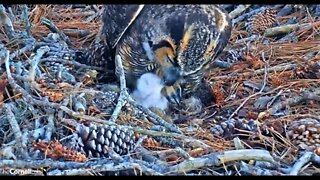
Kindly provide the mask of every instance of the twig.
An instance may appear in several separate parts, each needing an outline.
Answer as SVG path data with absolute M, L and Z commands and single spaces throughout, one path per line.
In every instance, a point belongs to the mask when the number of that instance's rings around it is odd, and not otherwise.
M 296 162 L 291 169 L 289 173 L 289 175 L 298 175 L 298 174 L 300 170 L 306 163 L 310 162 L 313 155 L 313 153 L 311 152 L 305 152 Z
M 254 34 L 252 34 L 252 35 L 246 38 L 243 38 L 236 41 L 235 44 L 242 44 L 257 40 L 259 37 L 258 35 Z
M 12 11 L 12 8 L 10 7 L 8 7 L 8 12 L 9 12 L 8 16 L 9 16 L 12 22 L 15 22 L 16 20 L 15 16 Z
M 177 133 L 182 134 L 182 133 L 175 124 L 170 123 L 164 120 L 159 116 L 153 112 L 149 109 L 143 106 L 138 104 L 129 94 L 127 99 L 130 104 L 135 107 L 139 109 L 145 113 L 151 118 L 153 119 L 162 126 L 163 126 L 170 131 L 173 132 Z
M 109 156 L 111 157 L 114 162 L 124 162 L 124 158 L 123 158 L 113 150 L 113 148 L 105 146 L 102 148 L 105 148 L 108 152 Z
M 13 134 L 14 132 L 15 139 L 17 144 L 21 145 L 21 141 L 22 133 L 14 115 L 11 108 L 11 105 L 7 103 L 4 103 L 4 107 L 6 115 L 12 129 Z
M 45 53 L 50 51 L 50 48 L 47 46 L 43 46 L 45 47 L 39 47 L 41 48 L 37 49 L 37 53 L 36 54 L 33 58 L 31 63 L 31 67 L 29 71 L 29 80 L 30 82 L 34 82 L 35 80 L 36 68 L 37 68 L 41 58 Z
M 160 157 L 160 159 L 164 159 L 172 154 L 177 154 L 181 156 L 183 158 L 188 160 L 192 160 L 195 159 L 188 154 L 190 153 L 188 153 L 179 147 L 176 148 L 167 150 L 165 150 L 153 153 Z
M 178 147 L 174 149 L 179 155 L 185 159 L 189 160 L 193 160 L 193 157 L 190 156 L 189 153 L 188 153 L 181 148 L 179 147 Z
M 316 164 L 320 165 L 320 156 L 314 153 L 311 159 L 312 162 Z
M 264 36 L 269 37 L 276 36 L 280 34 L 285 34 L 299 29 L 306 28 L 306 29 L 311 28 L 315 26 L 319 26 L 320 25 L 320 21 L 316 21 L 318 22 L 311 23 L 307 23 L 299 24 L 300 23 L 295 24 L 291 24 L 280 26 L 275 27 L 266 29 L 264 33 Z
M 147 167 L 144 162 L 137 160 L 132 161 L 134 162 L 128 161 L 116 164 L 110 159 L 101 159 L 90 161 L 84 162 L 86 163 L 72 162 L 54 161 L 50 159 L 46 159 L 44 160 L 34 160 L 30 161 L 16 160 L 0 160 L 0 168 L 5 168 L 28 169 L 39 169 L 45 167 L 50 167 L 51 170 L 47 172 L 47 175 L 90 175 L 90 172 L 115 172 L 125 170 L 131 170 L 140 169 L 140 171 L 147 175 L 162 175 L 162 174 L 152 169 Z
M 281 89 L 276 95 L 272 97 L 272 98 L 267 104 L 267 108 L 268 110 L 270 106 L 273 105 L 273 104 L 283 92 L 283 89 Z
M 33 161 L 25 160 L 27 161 L 21 160 L 0 160 L 0 168 L 5 168 L 28 169 L 32 169 L 30 168 L 39 169 L 45 167 L 49 167 L 53 170 L 47 172 L 47 175 L 89 175 L 89 172 L 96 171 L 96 172 L 107 171 L 111 172 L 125 170 L 135 169 L 139 169 L 146 174 L 151 175 L 163 175 L 156 171 L 145 166 L 141 161 L 131 162 L 129 161 L 117 164 L 115 164 L 112 160 L 108 159 L 101 159 L 92 161 L 88 161 L 84 163 L 70 162 L 54 161 L 50 159 L 46 159 L 44 160 L 31 160 Z M 62 169 L 64 170 L 57 170 Z
M 72 46 L 72 44 L 68 36 L 67 36 L 55 26 L 53 22 L 52 23 L 49 19 L 43 18 L 42 18 L 41 22 L 49 28 L 51 32 L 52 31 L 54 33 L 58 33 L 63 40 L 65 42 L 70 46 Z
M 66 113 L 71 116 L 75 118 L 83 119 L 97 123 L 101 124 L 112 125 L 117 125 L 116 123 L 100 119 L 96 117 L 92 116 L 85 115 L 81 113 L 72 111 L 72 110 L 65 106 L 61 106 L 60 104 L 59 108 Z M 69 123 L 68 120 L 65 119 L 67 123 Z
M 54 118 L 55 118 L 54 114 L 55 110 L 51 109 L 48 109 L 49 113 L 48 111 L 48 122 L 46 126 L 45 139 L 45 140 L 49 142 L 51 139 L 52 135 L 55 131 Z
M 149 137 L 146 135 L 141 136 L 143 137 L 139 137 L 139 138 L 135 144 L 135 148 L 134 149 L 142 147 L 142 144 L 145 139 Z
M 313 100 L 320 101 L 320 88 L 313 89 L 313 88 L 311 89 L 307 89 L 303 91 L 301 95 L 298 95 L 291 98 L 289 98 L 285 100 L 274 104 L 271 109 L 271 114 L 275 114 L 276 113 L 280 110 L 286 107 L 287 106 L 293 106 L 298 104 L 303 101 L 308 100 Z
M 98 165 L 86 168 L 63 170 L 62 171 L 58 170 L 56 170 L 50 171 L 46 174 L 50 176 L 55 175 L 53 176 L 60 175 L 89 175 L 93 173 L 88 173 L 93 171 L 96 172 L 115 172 L 125 170 L 130 170 L 130 169 L 134 170 L 139 169 L 140 173 L 144 172 L 142 173 L 146 175 L 153 176 L 158 175 L 162 175 L 164 174 L 160 173 L 141 164 L 126 162 L 116 165 L 113 164 L 113 163 Z M 134 174 L 137 175 L 142 175 L 142 174 Z
M 97 12 L 90 16 L 86 18 L 85 22 L 90 22 L 96 18 L 97 17 L 102 15 L 104 10 L 105 9 L 101 9 L 97 11 Z
M 119 55 L 116 55 L 115 59 L 116 69 L 116 73 L 119 78 L 120 84 L 120 96 L 119 96 L 117 104 L 109 120 L 109 121 L 114 122 L 116 122 L 116 120 L 118 117 L 120 113 L 122 108 L 125 104 L 128 98 L 126 97 L 130 96 L 126 88 L 127 87 L 126 84 L 125 76 L 121 58 Z
M 95 11 L 93 12 L 97 12 L 95 13 L 99 12 L 99 8 L 95 5 L 91 5 L 90 7 Z
M 205 149 L 210 148 L 211 148 L 210 146 L 200 140 L 190 137 L 186 136 L 182 134 L 166 132 L 158 131 L 148 130 L 140 128 L 134 127 L 127 127 L 130 128 L 134 131 L 143 134 L 153 136 L 173 137 L 180 140 L 187 145 L 188 145 L 194 148 L 200 147 Z
M 19 49 L 12 53 L 11 52 L 10 58 L 13 59 L 16 57 L 21 56 L 19 55 L 26 53 L 24 52 L 30 51 L 34 48 L 34 44 L 32 43 L 26 43 L 26 44 L 23 48 Z
M 5 11 L 5 7 L 1 4 L 0 5 L 0 21 L 1 19 L 3 26 L 4 24 L 4 28 L 5 32 L 9 38 L 10 39 L 14 38 L 15 34 L 15 32 L 12 22 Z
M 268 151 L 264 150 L 253 149 L 249 149 L 247 150 L 234 150 L 228 151 L 209 154 L 199 158 L 195 158 L 192 160 L 186 160 L 180 163 L 169 168 L 169 172 L 180 173 L 188 172 L 189 171 L 198 169 L 204 167 L 215 166 L 219 166 L 228 162 L 240 160 L 256 160 L 267 161 L 272 163 L 276 163 L 275 162 L 273 158 Z
M 231 12 L 229 14 L 230 18 L 233 19 L 242 13 L 252 5 L 249 4 L 247 5 L 238 5 L 236 9 L 235 9 Z
M 26 4 L 23 4 L 22 7 L 22 16 L 24 21 L 26 25 L 26 31 L 29 36 L 31 35 L 31 28 L 32 24 L 30 23 L 28 15 L 29 15 L 28 8 Z
M 262 175 L 266 176 L 266 175 L 270 176 L 281 175 L 285 175 L 279 172 L 278 171 L 265 169 L 258 167 L 253 166 L 246 163 L 242 161 L 240 163 L 240 172 L 244 172 L 252 175 L 264 176 Z
M 236 150 L 226 151 L 219 155 L 218 156 L 220 164 L 226 163 L 231 161 L 242 160 L 250 160 L 265 161 L 269 162 L 273 164 L 277 164 L 276 163 L 271 155 L 268 150 L 252 149 L 243 149 L 239 150 Z
M 87 30 L 77 29 L 64 29 L 63 31 L 66 35 L 70 36 L 77 37 L 81 38 L 89 35 L 91 33 Z
M 86 107 L 86 99 L 84 97 L 85 93 L 80 93 L 82 94 L 76 95 L 73 99 L 73 106 L 75 111 L 80 113 L 83 114 L 85 113 Z
M 156 164 L 163 165 L 167 166 L 169 164 L 165 161 L 163 161 L 156 157 L 155 157 L 157 154 L 157 152 L 153 152 L 149 151 L 143 147 L 141 146 L 137 148 L 136 152 L 138 152 L 138 155 L 142 157 L 142 160 L 152 163 Z
M 7 118 L 12 129 L 12 131 L 14 135 L 16 143 L 16 146 L 18 150 L 19 154 L 23 156 L 23 158 L 27 158 L 28 156 L 26 151 L 26 144 L 24 144 L 22 133 L 20 129 L 19 125 L 13 113 L 11 108 L 11 104 L 5 103 L 4 102 L 4 107 Z
M 238 149 L 245 149 L 244 145 L 242 144 L 240 139 L 238 138 L 240 137 L 235 137 L 233 140 L 235 148 Z
M 263 11 L 267 8 L 266 7 L 263 7 L 256 9 L 244 14 L 240 16 L 235 19 L 232 20 L 232 24 L 234 25 L 241 21 L 244 21 L 242 20 L 247 19 L 253 15 Z

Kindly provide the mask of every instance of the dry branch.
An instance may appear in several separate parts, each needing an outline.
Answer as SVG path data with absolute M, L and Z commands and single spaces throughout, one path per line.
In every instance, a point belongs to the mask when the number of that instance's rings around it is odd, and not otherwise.
M 23 138 L 22 133 L 20 129 L 19 125 L 16 119 L 14 113 L 13 115 L 11 104 L 5 103 L 4 105 L 4 109 L 8 120 L 12 129 L 12 131 L 14 134 L 16 144 L 16 148 L 17 148 L 20 155 L 24 157 L 22 158 L 28 158 L 28 156 L 26 146 L 27 148 L 26 143 Z
M 301 24 L 299 23 L 295 24 L 291 24 L 280 26 L 275 27 L 266 29 L 264 35 L 264 36 L 269 37 L 276 36 L 280 34 L 284 34 L 289 33 L 292 31 L 294 31 L 300 29 L 307 29 L 311 28 L 315 26 L 319 26 L 320 25 L 320 21 L 316 21 L 318 22 L 310 23 L 305 23 Z
M 33 58 L 31 64 L 31 68 L 29 72 L 29 80 L 30 82 L 34 82 L 35 80 L 36 69 L 38 68 L 38 65 L 41 59 L 44 54 L 50 51 L 49 47 L 47 46 L 43 46 L 45 47 L 40 47 L 37 51 L 36 55 Z
M 232 19 L 232 24 L 234 25 L 241 21 L 245 20 L 252 16 L 253 16 L 253 15 L 265 10 L 266 8 L 267 7 L 263 7 L 250 11 L 249 12 L 242 15 L 236 18 Z
M 301 95 L 298 95 L 291 98 L 285 99 L 287 100 L 281 101 L 279 102 L 274 104 L 270 110 L 272 115 L 276 113 L 280 110 L 288 106 L 294 106 L 300 103 L 301 102 L 309 100 L 313 100 L 320 101 L 320 88 L 313 88 L 311 89 L 307 89 L 302 92 Z
M 263 150 L 236 150 L 232 151 L 228 151 L 219 153 L 215 153 L 203 156 L 204 157 L 186 160 L 176 165 L 170 166 L 158 165 L 154 164 L 151 166 L 145 167 L 147 163 L 139 160 L 134 160 L 130 161 L 122 162 L 116 165 L 112 160 L 106 159 L 101 159 L 92 161 L 88 161 L 84 163 L 70 162 L 63 162 L 48 160 L 39 160 L 27 161 L 19 160 L 15 161 L 11 160 L 0 160 L 0 168 L 8 167 L 13 168 L 35 168 L 50 167 L 51 171 L 48 172 L 48 175 L 79 175 L 88 174 L 88 170 L 93 170 L 97 172 L 106 171 L 115 171 L 126 170 L 134 168 L 140 169 L 144 173 L 152 175 L 173 174 L 178 174 L 187 172 L 201 168 L 206 167 L 215 166 L 219 166 L 225 163 L 233 161 L 242 160 L 257 160 L 266 161 L 274 163 L 272 156 L 267 151 Z M 62 170 L 54 170 L 57 168 Z
M 300 170 L 306 163 L 310 162 L 313 155 L 313 153 L 311 152 L 305 152 L 297 161 L 293 166 L 290 171 L 289 175 L 298 175 L 298 174 Z
M 48 119 L 48 122 L 46 126 L 45 137 L 44 139 L 47 141 L 50 141 L 56 129 L 55 127 L 54 118 L 54 110 L 50 109 L 47 111 L 49 111 L 48 113 L 49 115 L 47 119 Z
M 284 174 L 279 172 L 275 170 L 271 170 L 258 167 L 250 165 L 246 163 L 241 161 L 239 167 L 240 165 L 240 171 L 243 172 L 244 172 L 251 175 L 260 176 L 267 176 L 284 175 Z
M 31 29 L 32 25 L 31 24 L 28 16 L 29 14 L 28 8 L 26 4 L 23 4 L 22 7 L 22 17 L 24 21 L 26 26 L 25 27 L 26 31 L 29 36 L 31 35 Z
M 27 53 L 25 52 L 30 51 L 34 48 L 34 44 L 29 42 L 23 47 L 24 48 L 19 49 L 12 53 L 11 52 L 10 58 L 13 59 L 21 55 L 22 54 Z
M 230 18 L 233 19 L 237 16 L 239 15 L 251 6 L 252 5 L 238 5 L 236 9 L 229 13 Z
M 44 18 L 42 18 L 41 22 L 49 28 L 47 29 L 49 29 L 54 33 L 58 33 L 63 40 L 65 42 L 70 46 L 72 46 L 72 44 L 68 36 L 66 36 L 63 32 L 59 30 L 57 26 L 55 26 L 55 24 L 48 19 Z
M 275 163 L 274 159 L 273 158 L 268 151 L 264 150 L 254 150 L 256 149 L 249 150 L 245 149 L 247 150 L 234 150 L 216 153 L 209 154 L 199 158 L 195 158 L 192 160 L 186 160 L 179 164 L 171 167 L 170 168 L 169 172 L 182 173 L 201 168 L 205 167 L 218 166 L 222 165 L 226 163 L 241 160 L 254 160 L 265 161 L 273 163 Z

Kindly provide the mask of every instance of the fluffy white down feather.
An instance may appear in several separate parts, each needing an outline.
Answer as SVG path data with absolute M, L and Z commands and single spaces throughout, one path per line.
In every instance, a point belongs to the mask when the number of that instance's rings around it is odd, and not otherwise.
M 137 83 L 137 87 L 133 92 L 131 95 L 139 104 L 147 108 L 149 108 L 153 107 L 158 108 L 162 110 L 165 110 L 168 106 L 168 101 L 161 93 L 161 88 L 162 90 L 163 86 L 161 83 L 161 79 L 156 75 L 152 73 L 145 73 L 138 79 Z

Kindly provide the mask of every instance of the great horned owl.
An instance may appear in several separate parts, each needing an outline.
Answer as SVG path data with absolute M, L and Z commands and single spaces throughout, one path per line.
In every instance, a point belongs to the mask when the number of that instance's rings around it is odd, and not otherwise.
M 193 4 L 187 5 L 180 4 L 176 5 L 106 5 L 102 19 L 103 23 L 103 32 L 106 37 L 106 43 L 103 47 L 103 63 L 108 59 L 114 59 L 115 53 L 121 56 L 125 72 L 127 83 L 130 89 L 134 89 L 138 78 L 145 73 L 152 72 L 159 76 L 163 85 L 162 93 L 170 102 L 179 103 L 181 99 L 196 91 L 202 78 L 204 71 L 209 63 L 213 61 L 221 52 L 227 44 L 231 34 L 232 24 L 227 12 L 214 5 L 199 5 Z M 99 66 L 103 64 L 97 57 L 92 55 L 86 57 L 88 62 L 98 62 Z

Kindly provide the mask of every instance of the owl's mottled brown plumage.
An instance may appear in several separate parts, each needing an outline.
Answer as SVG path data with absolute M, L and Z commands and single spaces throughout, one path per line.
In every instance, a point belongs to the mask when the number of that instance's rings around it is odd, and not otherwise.
M 107 41 L 105 49 L 109 53 L 104 55 L 113 58 L 115 54 L 119 54 L 122 59 L 126 77 L 129 87 L 134 88 L 137 79 L 143 74 L 147 72 L 154 72 L 160 77 L 165 85 L 162 92 L 170 101 L 179 102 L 181 97 L 189 94 L 193 92 L 198 88 L 201 81 L 203 72 L 208 64 L 217 57 L 227 44 L 231 33 L 231 23 L 227 13 L 223 10 L 214 5 L 180 5 L 106 5 L 103 17 L 103 33 L 105 34 Z

